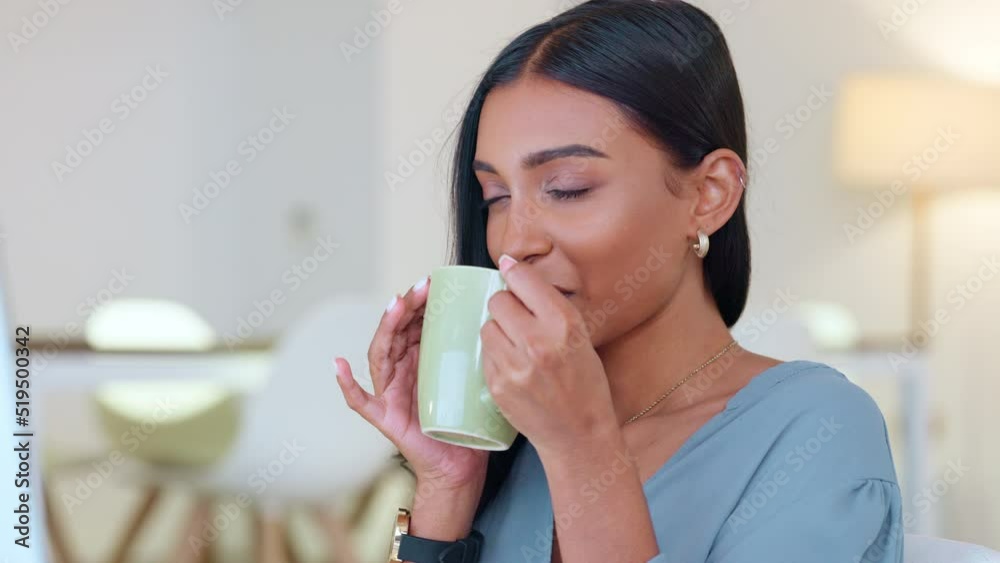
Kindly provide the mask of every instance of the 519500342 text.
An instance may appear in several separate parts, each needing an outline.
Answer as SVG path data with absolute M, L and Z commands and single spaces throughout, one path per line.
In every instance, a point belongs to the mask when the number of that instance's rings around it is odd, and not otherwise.
M 14 425 L 10 425 L 12 438 L 13 450 L 10 454 L 14 456 L 12 466 L 15 472 L 11 481 L 14 485 L 13 514 L 14 544 L 25 549 L 30 547 L 30 531 L 34 490 L 31 486 L 31 459 L 32 441 L 34 434 L 30 427 L 31 407 L 30 396 L 30 327 L 18 326 L 15 330 L 13 346 L 13 381 L 12 399 L 13 413 L 8 413 L 4 416 L 12 416 Z

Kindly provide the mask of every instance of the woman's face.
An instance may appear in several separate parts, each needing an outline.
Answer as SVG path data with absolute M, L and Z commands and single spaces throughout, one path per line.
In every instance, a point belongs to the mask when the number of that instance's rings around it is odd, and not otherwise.
M 490 91 L 481 114 L 474 168 L 488 206 L 487 239 L 489 253 L 496 265 L 503 254 L 531 263 L 547 281 L 561 290 L 583 315 L 595 347 L 622 335 L 663 308 L 673 296 L 690 261 L 690 237 L 697 228 L 692 217 L 698 191 L 686 189 L 685 174 L 674 166 L 664 152 L 630 127 L 612 102 L 552 80 L 530 77 Z

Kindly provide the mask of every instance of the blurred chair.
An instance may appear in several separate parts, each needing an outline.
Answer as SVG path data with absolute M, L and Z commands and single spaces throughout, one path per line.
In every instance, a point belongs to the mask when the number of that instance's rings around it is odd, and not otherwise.
M 124 382 L 108 388 L 108 400 L 115 408 L 97 409 L 86 400 L 81 400 L 81 389 L 50 389 L 45 382 L 40 386 L 44 397 L 39 407 L 40 427 L 45 436 L 42 460 L 44 472 L 54 477 L 64 472 L 93 468 L 95 464 L 109 464 L 109 457 L 119 454 L 114 446 L 129 428 L 111 425 L 123 431 L 111 432 L 111 446 L 102 438 L 96 414 L 114 417 L 118 411 L 134 414 L 144 411 L 147 405 L 141 400 L 148 388 L 142 385 Z M 84 327 L 84 339 L 93 351 L 116 353 L 129 352 L 199 353 L 211 349 L 219 341 L 213 330 L 197 312 L 182 304 L 165 300 L 120 298 L 102 305 L 88 317 Z M 53 544 L 58 544 L 62 561 L 73 561 L 68 545 L 61 532 L 64 523 L 57 522 L 57 510 L 47 510 Z M 213 388 L 214 400 L 222 406 L 210 416 L 235 418 L 237 405 L 228 392 Z M 155 448 L 158 443 L 188 439 L 165 430 L 151 445 Z M 189 386 L 180 390 L 182 396 L 197 404 Z M 151 507 L 158 491 L 151 491 L 143 504 Z M 158 421 L 169 427 L 173 422 L 168 417 Z M 147 424 L 150 418 L 143 416 L 138 419 L 141 424 Z M 200 390 L 204 391 L 210 385 L 202 384 Z M 141 508 L 140 515 L 149 512 Z M 234 425 L 230 422 L 230 435 Z
M 236 395 L 222 386 L 208 382 L 166 381 L 125 381 L 108 383 L 99 387 L 94 396 L 97 414 L 112 444 L 125 446 L 131 455 L 154 462 L 207 464 L 215 460 L 234 439 L 239 417 L 239 405 Z M 198 353 L 211 350 L 219 342 L 216 333 L 198 313 L 185 305 L 167 300 L 124 298 L 114 300 L 97 309 L 86 321 L 83 334 L 87 343 L 94 351 L 114 353 L 143 352 Z M 160 497 L 160 487 L 152 487 L 146 492 L 138 510 L 132 515 L 110 561 L 121 563 Z M 112 447 L 112 455 L 121 454 L 120 449 Z M 196 512 L 203 513 L 205 509 L 200 507 Z
M 102 385 L 95 395 L 102 424 L 109 436 L 121 438 L 128 445 L 129 455 L 149 462 L 189 466 L 209 465 L 219 460 L 233 443 L 239 430 L 240 412 L 240 400 L 238 395 L 219 383 L 198 381 L 157 381 L 118 382 Z
M 1000 563 L 1000 553 L 986 547 L 937 538 L 907 534 L 904 540 L 904 563 Z
M 342 508 L 384 469 L 395 448 L 381 433 L 347 407 L 335 378 L 333 358 L 338 355 L 348 358 L 359 380 L 367 376 L 367 350 L 385 307 L 365 294 L 347 294 L 317 305 L 285 333 L 276 347 L 272 376 L 260 391 L 244 398 L 237 417 L 231 401 L 220 391 L 193 384 L 189 389 L 203 408 L 190 408 L 191 397 L 182 403 L 183 415 L 155 428 L 136 455 L 140 462 L 132 465 L 129 478 L 151 490 L 112 562 L 123 561 L 141 526 L 152 509 L 161 488 L 172 485 L 196 490 L 199 500 L 174 561 L 204 561 L 209 550 L 198 550 L 191 545 L 213 543 L 216 538 L 204 537 L 204 530 L 211 527 L 213 498 L 244 494 L 257 517 L 258 552 L 266 563 L 287 561 L 288 551 L 285 522 L 296 507 L 306 507 L 307 512 L 321 522 L 325 538 L 334 538 L 323 551 L 336 553 L 337 561 L 352 561 L 349 524 Z M 128 389 L 104 390 L 99 401 L 108 431 L 114 436 L 151 416 L 149 409 L 158 391 L 146 388 L 141 397 L 147 408 L 131 408 Z M 160 400 L 168 394 L 178 400 L 184 393 L 184 381 L 160 388 Z M 234 433 L 227 430 L 234 423 Z

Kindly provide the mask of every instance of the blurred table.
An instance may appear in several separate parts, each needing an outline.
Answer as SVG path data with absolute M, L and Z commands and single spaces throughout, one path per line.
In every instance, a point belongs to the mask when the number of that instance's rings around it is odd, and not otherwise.
M 215 383 L 241 394 L 252 394 L 261 389 L 270 375 L 272 354 L 266 351 L 226 353 L 102 353 L 78 351 L 63 351 L 45 362 L 37 361 L 32 372 L 32 386 L 39 391 L 36 405 L 38 429 L 42 435 L 41 442 L 50 463 L 57 466 L 82 462 L 105 456 L 108 448 L 112 447 L 97 416 L 93 394 L 103 383 L 175 380 L 192 380 Z M 45 432 L 50 427 L 54 432 Z
M 178 380 L 189 379 L 218 382 L 239 391 L 250 392 L 260 389 L 270 374 L 272 353 L 264 351 L 252 352 L 222 353 L 120 353 L 64 352 L 47 361 L 46 365 L 36 365 L 32 375 L 37 385 L 44 390 L 93 390 L 102 382 L 129 380 Z

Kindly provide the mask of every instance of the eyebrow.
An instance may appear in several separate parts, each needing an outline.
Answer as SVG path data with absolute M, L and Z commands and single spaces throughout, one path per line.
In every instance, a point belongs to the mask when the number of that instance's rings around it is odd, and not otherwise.
M 551 161 L 558 159 L 570 157 L 601 158 L 610 158 L 607 154 L 589 146 L 580 144 L 573 144 L 544 150 L 531 153 L 523 158 L 521 164 L 522 168 L 527 169 L 535 168 Z M 479 171 L 495 174 L 498 174 L 495 168 L 488 163 L 477 159 L 473 163 L 473 169 Z

